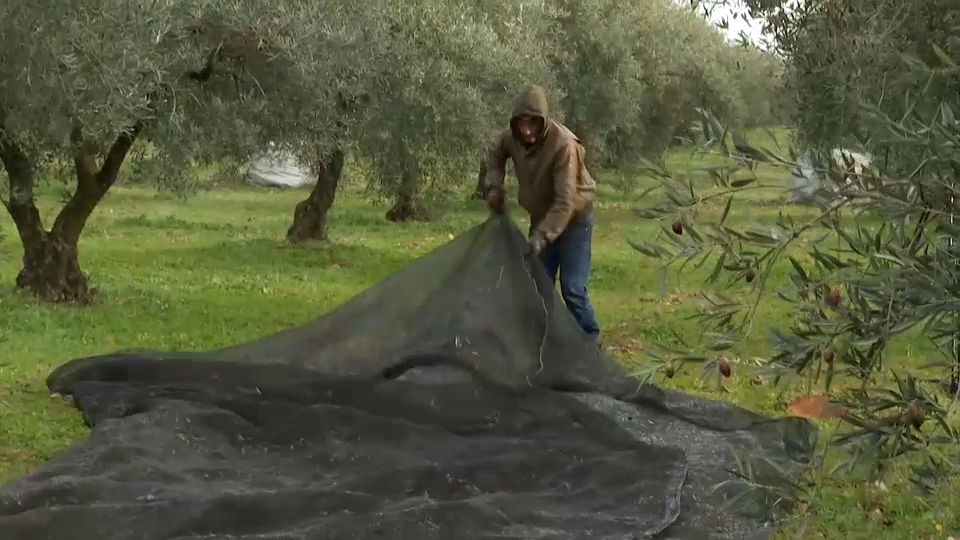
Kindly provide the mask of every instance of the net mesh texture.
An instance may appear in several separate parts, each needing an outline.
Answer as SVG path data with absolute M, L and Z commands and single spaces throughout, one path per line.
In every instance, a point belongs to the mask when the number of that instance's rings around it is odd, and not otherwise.
M 639 383 L 597 347 L 577 326 L 537 260 L 525 254 L 525 237 L 506 215 L 491 217 L 309 324 L 225 349 L 195 352 L 126 351 L 70 361 L 48 375 L 49 390 L 72 397 L 92 430 L 88 439 L 0 489 L 0 538 L 22 540 L 115 540 L 580 539 L 748 540 L 770 538 L 775 528 L 772 507 L 801 475 L 817 432 L 808 421 L 796 418 L 768 419 L 735 406 Z M 759 489 L 736 480 L 748 469 Z

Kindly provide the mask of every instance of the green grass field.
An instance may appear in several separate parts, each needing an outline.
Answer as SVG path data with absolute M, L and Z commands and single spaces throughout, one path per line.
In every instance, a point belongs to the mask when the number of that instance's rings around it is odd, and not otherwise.
M 0 481 L 22 474 L 86 436 L 78 412 L 48 395 L 43 380 L 52 368 L 76 356 L 111 352 L 120 348 L 207 349 L 249 340 L 311 320 L 486 217 L 480 202 L 465 203 L 431 223 L 395 225 L 382 218 L 386 208 L 374 206 L 351 189 L 341 194 L 331 218 L 331 242 L 292 248 L 282 242 L 295 205 L 307 192 L 233 187 L 198 192 L 184 198 L 133 188 L 116 188 L 92 216 L 81 243 L 81 262 L 100 292 L 96 306 L 84 309 L 39 305 L 11 289 L 18 266 L 20 248 L 13 225 L 4 212 L 0 222 L 5 238 L 0 245 L 0 331 L 3 355 L 0 359 Z M 697 311 L 695 300 L 708 270 L 670 277 L 666 298 L 660 298 L 657 265 L 632 249 L 626 240 L 652 238 L 657 228 L 632 216 L 632 196 L 606 188 L 601 196 L 596 219 L 594 272 L 591 289 L 606 344 L 630 365 L 643 362 L 645 345 L 678 334 L 695 338 L 698 324 L 685 318 Z M 960 485 L 954 479 L 937 498 L 917 498 L 893 470 L 884 489 L 866 485 L 861 479 L 835 476 L 828 479 L 810 512 L 811 526 L 803 538 L 895 540 L 960 536 Z M 663 383 L 691 392 L 719 397 L 768 414 L 782 415 L 799 389 L 753 384 L 754 357 L 766 355 L 765 328 L 758 327 L 745 347 L 738 349 L 727 394 L 702 381 L 696 368 Z M 734 211 L 733 220 L 772 221 L 783 204 L 758 198 Z M 916 335 L 897 344 L 893 353 L 904 366 L 919 363 L 931 349 Z M 760 322 L 787 326 L 792 314 L 786 305 L 771 299 L 760 307 Z M 40 201 L 48 223 L 59 201 L 50 193 Z M 775 271 L 776 280 L 784 280 L 787 268 Z M 792 208 L 788 211 L 800 216 L 811 210 Z

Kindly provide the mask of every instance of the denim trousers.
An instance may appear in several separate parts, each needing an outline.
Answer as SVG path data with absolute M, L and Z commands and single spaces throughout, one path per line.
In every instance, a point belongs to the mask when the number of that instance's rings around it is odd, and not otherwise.
M 561 295 L 568 309 L 582 329 L 594 339 L 599 339 L 600 330 L 589 298 L 587 285 L 591 270 L 591 257 L 593 222 L 593 212 L 588 214 L 577 216 L 572 220 L 562 234 L 553 242 L 547 245 L 541 253 L 540 258 L 549 277 L 555 284 L 559 275 Z

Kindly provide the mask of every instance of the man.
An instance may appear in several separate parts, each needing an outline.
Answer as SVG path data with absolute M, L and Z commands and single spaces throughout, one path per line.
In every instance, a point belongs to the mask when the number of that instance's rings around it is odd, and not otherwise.
M 588 296 L 587 285 L 590 273 L 593 218 L 593 205 L 596 195 L 596 184 L 584 165 L 584 149 L 577 136 L 560 123 L 550 119 L 546 97 L 542 87 L 531 85 L 517 97 L 508 128 L 501 133 L 489 151 L 485 165 L 487 171 L 484 182 L 486 200 L 493 211 L 500 214 L 503 210 L 504 184 L 507 158 L 512 159 L 518 183 L 518 203 L 531 215 L 529 246 L 534 254 L 538 255 L 551 279 L 555 282 L 559 273 L 561 294 L 567 307 L 583 330 L 599 344 L 599 327 Z

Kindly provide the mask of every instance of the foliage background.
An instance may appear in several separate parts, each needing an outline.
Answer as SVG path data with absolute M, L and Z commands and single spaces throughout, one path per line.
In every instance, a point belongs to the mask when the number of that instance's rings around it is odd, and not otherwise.
M 247 164 L 271 144 L 294 153 L 307 166 L 320 171 L 337 149 L 348 153 L 346 172 L 331 192 L 363 193 L 367 200 L 431 210 L 437 237 L 447 234 L 445 211 L 463 212 L 459 199 L 474 187 L 478 160 L 493 134 L 505 125 L 515 91 L 529 82 L 547 87 L 554 116 L 573 128 L 587 146 L 589 165 L 617 195 L 609 212 L 639 208 L 634 240 L 652 258 L 693 262 L 655 284 L 669 295 L 670 278 L 709 278 L 689 316 L 707 333 L 697 337 L 692 326 L 644 336 L 645 377 L 699 362 L 713 379 L 722 361 L 759 357 L 763 375 L 826 397 L 847 411 L 815 486 L 825 486 L 835 465 L 852 466 L 872 481 L 891 482 L 889 470 L 905 471 L 922 490 L 933 491 L 956 460 L 956 383 L 950 380 L 958 286 L 954 194 L 960 167 L 957 133 L 960 12 L 951 0 L 892 2 L 881 0 L 750 0 L 741 8 L 762 20 L 775 42 L 772 51 L 730 42 L 694 9 L 666 0 L 514 0 L 230 1 L 10 1 L 0 3 L 0 195 L 12 215 L 18 208 L 37 215 L 44 235 L 24 235 L 33 226 L 22 219 L 4 221 L 3 261 L 41 276 L 45 289 L 77 288 L 86 219 L 96 224 L 99 203 L 116 184 L 177 191 L 182 201 L 210 196 L 241 177 Z M 810 208 L 788 205 L 789 174 L 804 151 L 816 156 L 827 188 Z M 867 151 L 875 160 L 859 174 L 826 158 L 838 146 Z M 928 369 L 904 362 L 897 342 L 921 343 Z M 357 229 L 331 198 L 316 211 L 331 214 L 331 228 Z M 110 149 L 135 129 L 135 140 L 116 171 L 109 165 Z M 648 272 L 637 254 L 613 273 Z M 787 127 L 791 139 L 762 140 L 763 128 Z M 118 270 L 91 253 L 99 280 Z M 412 230 L 379 224 L 375 234 L 384 237 Z M 240 211 L 250 220 L 264 209 L 249 203 Z M 837 308 L 824 304 L 834 286 L 841 292 Z M 804 498 L 814 516 L 818 511 L 811 490 Z M 768 302 L 784 306 L 772 322 Z M 76 236 L 56 227 L 71 222 Z M 685 234 L 670 230 L 679 219 Z M 611 225 L 624 238 L 628 229 Z

